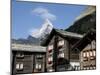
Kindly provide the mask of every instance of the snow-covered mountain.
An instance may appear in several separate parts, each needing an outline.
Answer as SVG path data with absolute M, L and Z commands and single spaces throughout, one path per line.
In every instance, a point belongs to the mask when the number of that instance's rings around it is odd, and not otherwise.
M 32 37 L 30 34 L 26 39 L 22 38 L 16 39 L 13 38 L 11 42 L 13 43 L 20 44 L 28 44 L 39 45 L 39 41 L 40 42 L 38 38 Z
M 43 24 L 41 28 L 40 28 L 38 33 L 35 35 L 38 35 L 38 38 L 37 36 L 35 37 L 40 39 L 43 38 L 49 34 L 50 34 L 51 30 L 52 32 L 53 27 L 52 23 L 47 19 L 46 19 Z M 33 36 L 34 36 L 34 35 L 33 34 Z
M 53 26 L 51 22 L 47 19 L 46 19 L 40 30 L 40 35 L 41 33 L 40 38 L 43 38 L 47 35 L 49 35 L 53 28 Z

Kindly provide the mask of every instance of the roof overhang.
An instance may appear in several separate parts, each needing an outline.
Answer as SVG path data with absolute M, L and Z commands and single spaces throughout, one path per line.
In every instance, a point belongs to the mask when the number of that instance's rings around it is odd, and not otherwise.
M 49 35 L 44 39 L 41 41 L 40 45 L 43 46 L 47 46 L 52 38 L 53 38 L 54 35 L 57 35 L 65 39 L 71 39 L 69 40 L 76 39 L 80 39 L 84 36 L 76 33 L 75 33 L 62 30 L 58 29 L 53 29 Z
M 83 38 L 78 41 L 72 48 L 71 50 L 75 51 L 73 50 L 77 51 L 76 50 L 80 51 L 86 46 L 88 46 L 86 45 L 90 43 L 94 40 L 96 40 L 96 31 L 92 29 L 93 30 L 91 30 L 85 34 Z

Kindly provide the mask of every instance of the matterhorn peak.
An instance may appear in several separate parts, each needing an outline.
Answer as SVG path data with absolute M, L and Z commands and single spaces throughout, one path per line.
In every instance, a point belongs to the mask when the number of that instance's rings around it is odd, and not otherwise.
M 44 23 L 41 28 L 40 31 L 40 33 L 48 33 L 46 34 L 50 33 L 53 28 L 53 26 L 51 22 L 47 19 L 44 21 Z
M 37 38 L 43 38 L 48 35 L 49 35 L 53 28 L 53 26 L 49 19 L 45 19 L 43 24 L 42 25 L 42 26 L 39 30 L 38 32 L 33 35 L 34 36 Z
M 49 19 L 45 19 L 44 24 L 48 24 L 48 26 L 54 27 L 53 26 L 50 20 Z

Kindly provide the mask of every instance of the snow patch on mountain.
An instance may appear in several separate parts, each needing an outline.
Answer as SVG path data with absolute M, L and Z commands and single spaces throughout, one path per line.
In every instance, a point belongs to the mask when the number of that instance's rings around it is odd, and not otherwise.
M 35 32 L 33 29 L 32 35 L 33 37 L 38 38 L 43 38 L 47 35 L 50 34 L 51 30 L 52 32 L 53 26 L 52 24 L 47 18 L 41 28 L 37 30 L 35 28 Z

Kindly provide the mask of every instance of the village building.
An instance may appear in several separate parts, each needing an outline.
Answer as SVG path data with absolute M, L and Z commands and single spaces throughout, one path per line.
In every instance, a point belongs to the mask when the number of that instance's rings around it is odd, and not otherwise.
M 40 44 L 41 46 L 28 45 L 22 44 L 16 44 L 12 43 L 12 75 L 21 74 L 35 73 L 50 72 L 68 71 L 77 70 L 95 69 L 96 67 L 96 34 L 95 30 L 91 30 L 88 32 L 84 33 L 84 35 L 79 34 L 74 32 L 75 31 L 66 31 L 61 29 L 57 29 L 53 28 L 52 30 L 48 27 L 50 30 L 49 34 L 47 34 L 48 30 L 48 28 L 45 32 L 46 35 L 45 36 L 41 36 L 43 37 L 40 42 Z M 83 25 L 91 24 L 89 25 L 95 24 L 95 13 L 96 15 L 95 7 L 93 7 L 93 11 L 92 8 L 89 8 L 91 11 L 86 11 L 78 17 L 76 19 L 74 24 L 78 25 L 85 24 Z M 87 29 L 88 30 L 89 30 L 88 26 Z M 75 29 L 76 31 L 77 33 L 77 29 Z M 93 16 L 90 15 L 93 14 Z M 50 24 L 48 23 L 47 23 L 45 24 Z
M 50 34 L 50 35 L 43 39 L 42 38 L 41 44 L 42 46 L 46 46 L 46 66 L 47 72 L 58 71 L 62 71 L 73 70 L 80 67 L 79 56 L 79 52 L 75 51 L 72 51 L 71 49 L 76 42 L 80 40 L 83 36 L 79 34 L 75 33 L 68 32 L 63 30 L 55 29 L 53 29 Z
M 79 51 L 80 53 L 80 69 L 83 70 L 91 70 L 96 69 L 96 31 L 94 30 L 90 30 L 92 31 L 87 32 L 81 40 L 76 43 L 72 50 L 76 50 L 75 49 Z
M 76 18 L 73 24 L 73 26 L 76 26 L 72 28 L 71 27 L 65 31 L 66 30 L 58 29 L 53 29 L 50 34 L 48 34 L 43 40 L 42 38 L 41 45 L 41 46 L 45 46 L 46 48 L 46 68 L 48 72 L 57 71 L 63 71 L 67 70 L 65 71 L 72 70 L 80 70 L 84 68 L 82 68 L 83 64 L 83 61 L 79 61 L 83 59 L 82 56 L 81 56 L 85 49 L 86 50 L 91 50 L 91 49 L 86 49 L 87 47 L 87 45 L 88 47 L 88 48 L 92 45 L 90 45 L 88 46 L 89 43 L 86 41 L 88 40 L 83 38 L 86 38 L 85 37 L 90 35 L 90 31 L 92 34 L 91 28 L 96 28 L 96 7 L 94 6 L 89 6 L 88 8 L 77 17 Z M 82 41 L 83 46 L 85 43 L 86 48 L 82 49 L 80 50 L 76 48 L 77 46 L 80 47 L 82 46 L 78 44 L 77 43 L 81 40 L 83 39 L 87 42 L 87 43 L 83 42 Z M 91 35 L 91 37 L 88 37 L 91 39 L 92 37 L 96 37 L 95 35 Z M 94 50 L 96 49 L 94 44 L 93 46 Z M 95 40 L 92 40 L 91 43 L 93 42 L 95 42 Z M 94 63 L 95 64 L 95 58 L 93 61 Z M 95 56 L 95 51 L 93 51 L 93 52 Z M 78 34 L 76 33 L 80 33 L 83 35 Z M 88 61 L 92 62 L 91 60 Z M 77 28 L 79 29 L 74 29 Z M 91 51 L 90 53 L 92 53 Z M 94 64 L 94 68 L 95 66 Z M 84 27 L 85 26 L 87 27 Z M 87 30 L 84 30 L 85 29 Z
M 46 68 L 45 64 L 46 52 L 46 48 L 44 47 L 31 45 L 19 44 L 13 44 L 12 42 L 12 75 L 21 74 L 27 74 L 38 73 L 45 72 L 46 71 L 45 66 Z

